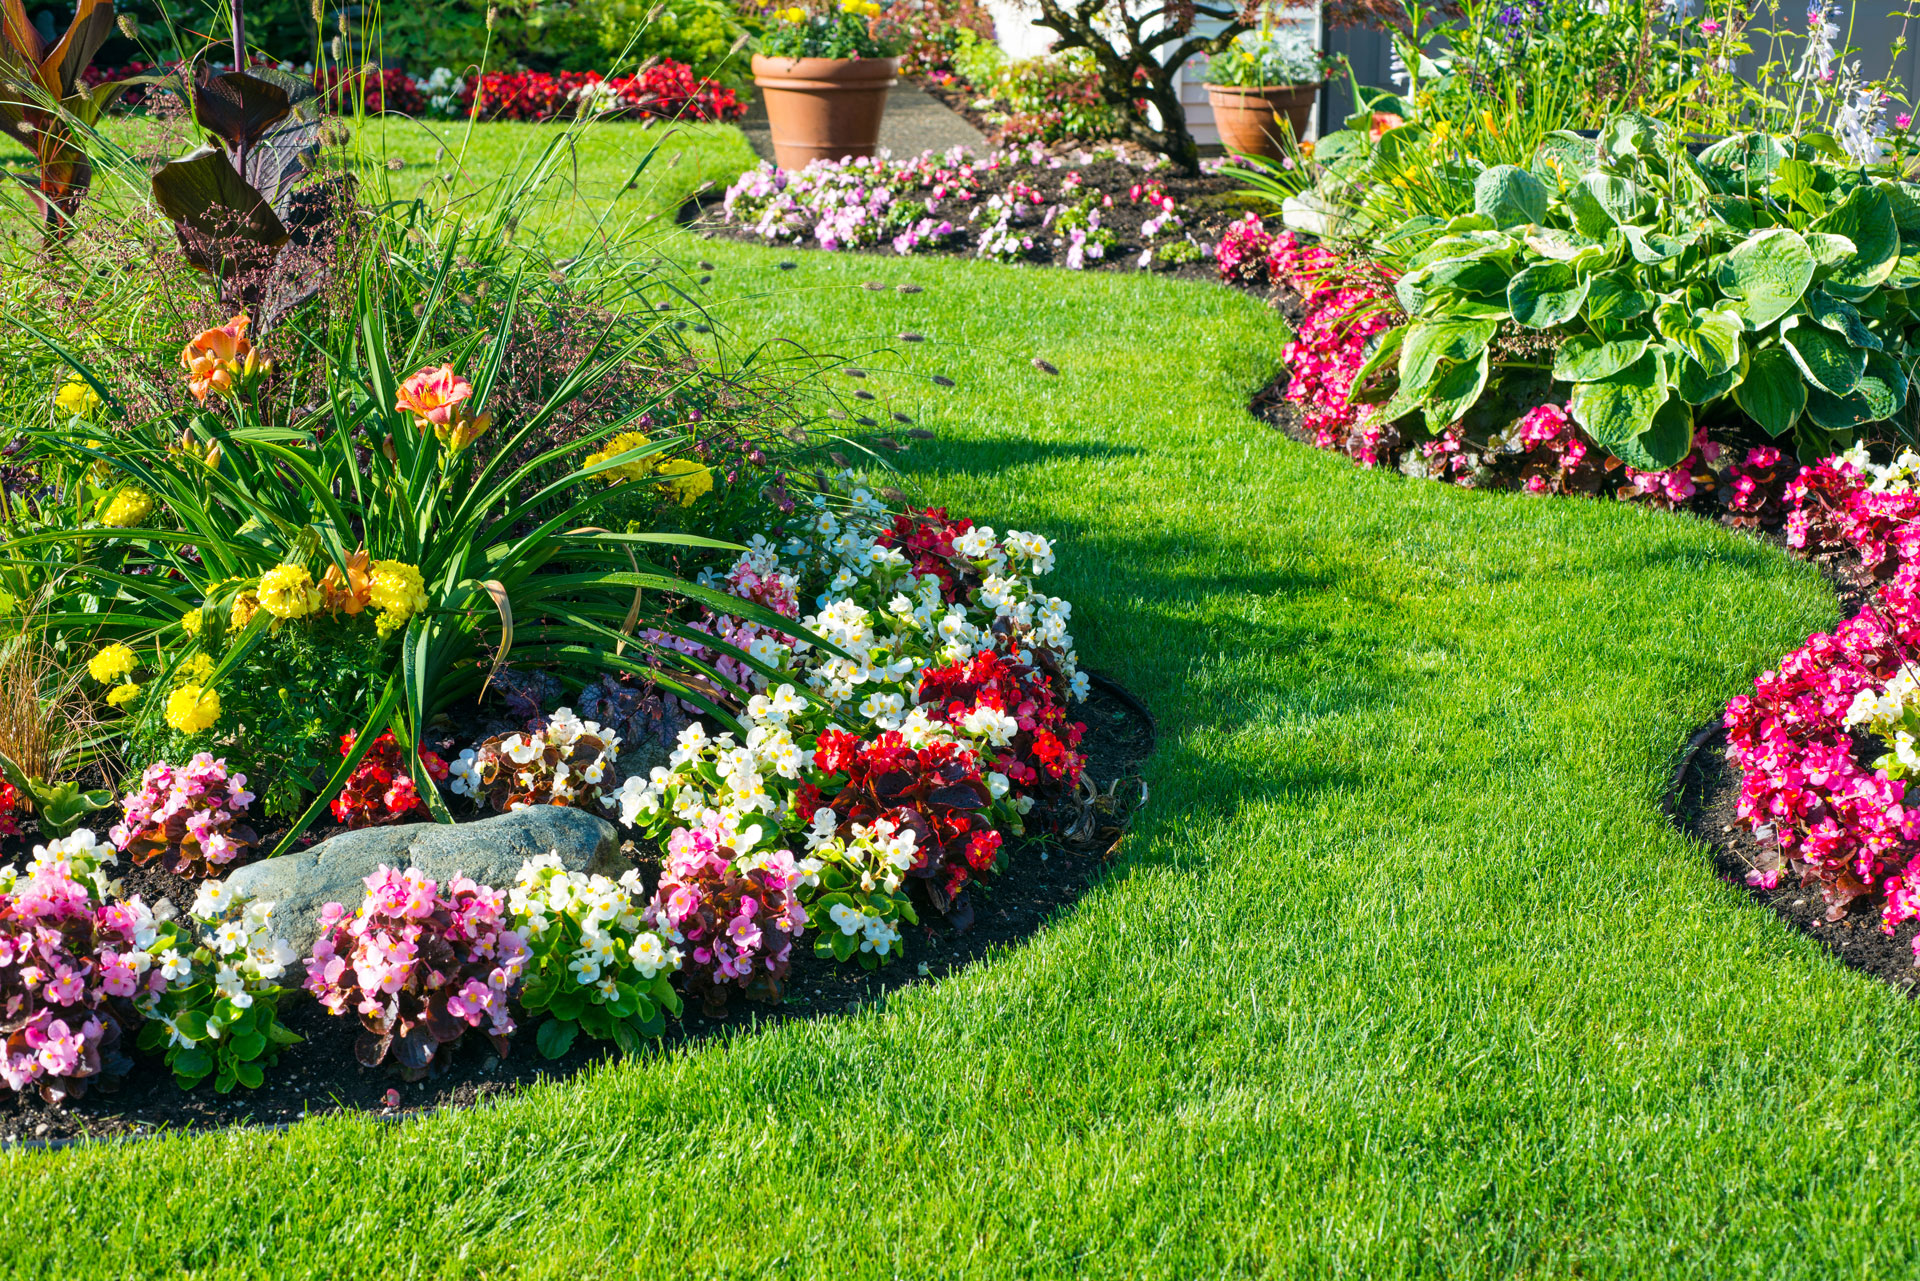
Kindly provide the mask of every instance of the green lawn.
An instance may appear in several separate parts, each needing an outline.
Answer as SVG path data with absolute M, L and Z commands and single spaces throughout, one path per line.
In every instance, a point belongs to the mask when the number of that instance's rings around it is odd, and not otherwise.
M 1711 874 L 1705 854 L 1666 827 L 1656 802 L 1679 745 L 1757 672 L 1836 612 L 1813 570 L 1713 525 L 1609 504 L 1481 495 L 1374 473 L 1286 442 L 1244 413 L 1248 393 L 1275 371 L 1280 325 L 1250 298 L 1212 286 L 938 261 L 773 252 L 681 238 L 669 253 L 714 261 L 713 310 L 744 342 L 782 335 L 889 370 L 896 403 L 939 433 L 905 462 L 921 493 L 986 521 L 1056 534 L 1082 657 L 1139 692 L 1162 721 L 1149 809 L 1106 880 L 1029 942 L 942 983 L 903 990 L 882 1008 L 615 1067 L 476 1111 L 395 1127 L 331 1118 L 278 1134 L 234 1133 L 1 1158 L 0 1254 L 10 1275 L 1049 1276 L 1909 1276 L 1920 1259 L 1920 1194 L 1907 1159 L 1920 1137 L 1920 1022 L 1906 1000 L 1839 967 Z M 916 296 L 860 289 L 868 279 L 925 285 Z M 875 354 L 906 329 L 930 341 Z

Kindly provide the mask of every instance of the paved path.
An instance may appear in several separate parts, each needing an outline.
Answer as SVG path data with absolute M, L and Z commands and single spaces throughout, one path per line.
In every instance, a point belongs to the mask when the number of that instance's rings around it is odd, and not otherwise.
M 963 118 L 913 84 L 902 82 L 891 90 L 881 132 L 881 145 L 897 156 L 913 155 L 928 149 L 942 150 L 960 143 L 983 153 L 987 149 L 984 136 Z M 764 159 L 774 158 L 764 105 L 756 92 L 740 125 L 755 153 Z

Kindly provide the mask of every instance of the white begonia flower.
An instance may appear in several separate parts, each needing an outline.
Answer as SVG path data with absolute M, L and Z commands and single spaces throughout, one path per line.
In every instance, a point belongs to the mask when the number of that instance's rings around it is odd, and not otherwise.
M 191 960 L 176 949 L 169 948 L 160 958 L 162 976 L 170 983 L 187 978 L 192 972 Z
M 245 990 L 244 981 L 235 968 L 224 965 L 218 969 L 215 979 L 215 991 L 218 996 L 228 1001 L 238 1009 L 245 1009 L 250 1007 L 253 1001 L 252 995 Z
M 233 894 L 221 880 L 209 880 L 202 883 L 197 892 L 190 914 L 203 920 L 221 917 L 233 901 Z
M 213 934 L 213 942 L 216 951 L 223 955 L 244 951 L 248 945 L 250 932 L 238 922 L 228 922 L 217 927 Z

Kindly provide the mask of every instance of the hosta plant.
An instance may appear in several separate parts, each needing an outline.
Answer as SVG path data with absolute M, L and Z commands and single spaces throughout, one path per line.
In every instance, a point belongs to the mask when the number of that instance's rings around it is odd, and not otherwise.
M 637 872 L 630 870 L 618 880 L 566 871 L 555 854 L 525 861 L 508 898 L 515 931 L 527 942 L 528 958 L 519 1003 L 530 1015 L 548 1014 L 535 1036 L 537 1048 L 549 1059 L 564 1055 L 581 1031 L 598 1040 L 615 1040 L 627 1053 L 637 1052 L 643 1039 L 660 1036 L 667 1016 L 679 1016 L 683 1005 L 669 982 L 683 961 L 682 952 L 642 919 L 646 906 Z
M 146 952 L 165 986 L 144 996 L 140 1005 L 148 1020 L 137 1039 L 143 1051 L 160 1051 L 180 1087 L 189 1090 L 211 1076 L 218 1092 L 228 1093 L 237 1085 L 258 1089 L 282 1049 L 303 1039 L 283 1025 L 278 1010 L 286 992 L 279 982 L 298 955 L 285 939 L 271 934 L 272 902 L 239 900 L 218 881 L 204 882 L 187 917 L 163 922 Z
M 1641 115 L 1612 118 L 1595 141 L 1568 134 L 1548 136 L 1528 169 L 1500 164 L 1477 175 L 1472 214 L 1401 231 L 1431 238 L 1394 285 L 1409 321 L 1381 336 L 1358 378 L 1359 398 L 1383 401 L 1382 422 L 1419 413 L 1432 434 L 1467 420 L 1493 384 L 1517 380 L 1568 384 L 1573 418 L 1592 440 L 1631 467 L 1650 472 L 1673 468 L 1692 450 L 1697 426 L 1741 414 L 1772 436 L 1792 439 L 1803 459 L 1824 456 L 1867 424 L 1899 417 L 1908 403 L 1912 316 L 1905 291 L 1920 284 L 1920 189 L 1845 167 L 1818 137 L 1788 143 L 1759 133 L 1733 136 L 1693 156 L 1669 131 Z
M 497 1052 L 504 1054 L 515 1027 L 508 1005 L 530 955 L 523 939 L 509 927 L 505 894 L 458 875 L 444 887 L 414 867 L 402 872 L 383 866 L 365 879 L 366 892 L 357 911 L 332 902 L 322 908 L 319 936 L 307 961 L 305 986 L 331 1014 L 358 1017 L 363 1029 L 355 1043 L 355 1056 L 369 1067 L 392 1060 L 405 1080 L 424 1078 L 442 1047 L 458 1041 L 469 1030 L 484 1027 Z

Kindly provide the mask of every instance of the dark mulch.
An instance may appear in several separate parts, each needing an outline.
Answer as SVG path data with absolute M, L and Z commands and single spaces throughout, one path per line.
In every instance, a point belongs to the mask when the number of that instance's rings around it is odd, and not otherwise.
M 366 1068 L 353 1055 L 357 1022 L 328 1015 L 304 993 L 294 993 L 283 1007 L 286 1024 L 307 1040 L 284 1053 L 261 1089 L 220 1095 L 208 1084 L 181 1092 L 158 1060 L 144 1057 L 115 1093 L 97 1090 L 63 1107 L 48 1106 L 37 1097 L 0 1092 L 0 1145 L 231 1126 L 285 1124 L 316 1113 L 353 1112 L 393 1116 L 468 1105 L 540 1080 L 569 1078 L 619 1051 L 581 1039 L 559 1060 L 544 1060 L 532 1046 L 532 1023 L 524 1023 L 508 1056 L 498 1058 L 484 1038 L 471 1035 L 443 1052 L 437 1076 L 405 1084 L 387 1070 Z M 939 979 L 1004 945 L 1022 940 L 1080 897 L 1117 850 L 1132 809 L 1145 799 L 1135 771 L 1153 750 L 1155 731 L 1151 716 L 1131 694 L 1098 680 L 1093 695 L 1075 713 L 1087 726 L 1088 775 L 1103 791 L 1112 789 L 1120 805 L 1091 824 L 1085 840 L 1070 844 L 1053 835 L 1010 842 L 1007 871 L 973 894 L 977 919 L 964 934 L 928 924 L 907 931 L 904 956 L 875 972 L 813 956 L 810 943 L 796 947 L 785 999 L 778 1007 L 739 1002 L 727 1019 L 706 1019 L 694 1003 L 659 1043 L 662 1052 L 716 1035 L 857 1010 L 905 985 Z M 127 890 L 185 905 L 194 894 L 193 884 L 150 868 L 126 870 Z M 1063 828 L 1071 825 L 1079 809 L 1064 804 L 1054 816 Z M 396 1108 L 384 1102 L 388 1090 L 399 1091 Z M 923 906 L 923 922 L 937 919 Z
M 1668 810 L 1677 828 L 1707 845 L 1719 877 L 1749 893 L 1756 901 L 1814 940 L 1842 963 L 1880 979 L 1912 995 L 1920 973 L 1916 968 L 1913 940 L 1920 931 L 1920 922 L 1905 922 L 1890 935 L 1882 933 L 1878 906 L 1862 907 L 1833 922 L 1826 921 L 1826 906 L 1817 888 L 1802 888 L 1791 872 L 1783 873 L 1775 890 L 1747 885 L 1746 876 L 1765 855 L 1736 814 L 1741 785 L 1741 771 L 1726 759 L 1726 731 L 1717 724 L 1703 728 L 1690 745 L 1690 752 L 1680 765 Z
M 1085 271 L 1140 271 L 1137 261 L 1144 246 L 1139 235 L 1141 224 L 1158 211 L 1129 197 L 1132 187 L 1149 180 L 1159 182 L 1175 200 L 1184 225 L 1181 231 L 1209 251 L 1196 261 L 1171 267 L 1155 265 L 1144 270 L 1185 279 L 1219 279 L 1210 251 L 1228 227 L 1254 206 L 1235 193 L 1241 181 L 1227 172 L 1184 177 L 1172 168 L 1149 172 L 1115 159 L 1101 159 L 1075 165 L 1071 156 L 1085 147 L 1057 148 L 1065 163 L 1059 169 L 1007 168 L 983 175 L 977 202 L 965 206 L 953 201 L 942 202 L 937 215 L 951 219 L 963 233 L 942 249 L 917 251 L 914 256 L 976 257 L 982 228 L 964 221 L 966 211 L 1018 180 L 1039 187 L 1049 204 L 1073 204 L 1093 191 L 1113 197 L 1113 208 L 1101 210 L 1101 224 L 1115 234 L 1116 243 L 1106 248 L 1104 259 L 1088 261 Z M 678 219 L 706 236 L 794 250 L 815 250 L 815 241 L 768 242 L 727 221 L 720 206 L 725 189 L 710 188 L 689 199 L 681 208 Z M 1039 265 L 1060 265 L 1066 250 L 1053 248 L 1051 233 L 1043 233 L 1036 225 L 1020 228 L 1037 242 L 1023 261 Z M 1076 193 L 1063 190 L 1062 181 L 1069 172 L 1081 174 L 1083 185 Z M 890 244 L 883 242 L 867 249 L 833 251 L 875 253 L 898 258 Z M 900 199 L 917 198 L 915 192 L 901 191 Z

